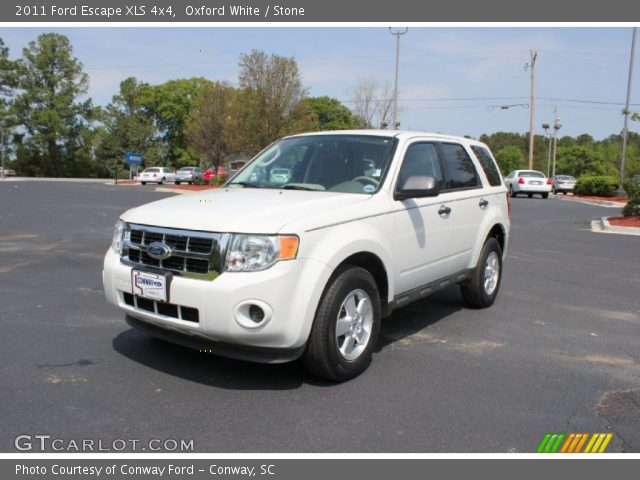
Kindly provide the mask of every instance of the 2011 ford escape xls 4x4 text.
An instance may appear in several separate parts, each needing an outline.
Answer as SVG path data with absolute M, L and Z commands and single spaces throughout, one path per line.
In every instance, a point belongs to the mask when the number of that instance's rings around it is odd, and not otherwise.
M 307 369 L 325 378 L 343 382 L 367 369 L 376 344 L 381 320 L 394 309 L 457 282 L 469 307 L 490 307 L 498 293 L 509 234 L 509 198 L 500 173 L 487 146 L 471 139 L 424 133 L 385 131 L 341 131 L 291 136 L 273 143 L 219 189 L 157 201 L 125 212 L 116 225 L 112 245 L 105 257 L 103 276 L 106 298 L 126 313 L 128 324 L 166 340 L 230 357 L 273 363 L 302 358 Z

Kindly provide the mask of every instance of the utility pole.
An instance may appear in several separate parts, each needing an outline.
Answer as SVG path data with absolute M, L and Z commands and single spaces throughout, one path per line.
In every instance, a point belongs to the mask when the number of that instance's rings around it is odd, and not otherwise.
M 554 130 L 553 145 L 553 154 L 552 173 L 552 177 L 555 176 L 556 161 L 557 141 L 557 132 L 561 127 L 560 120 L 557 113 L 557 107 L 554 107 L 554 122 L 553 126 Z
M 529 157 L 528 168 L 533 170 L 534 142 L 534 133 L 535 111 L 536 94 L 535 81 L 535 65 L 537 57 L 537 52 L 534 50 L 530 50 L 530 62 L 528 66 L 530 70 L 531 80 L 531 91 L 530 114 L 530 125 L 529 148 Z
M 398 91 L 399 62 L 400 44 L 400 36 L 406 34 L 408 30 L 407 26 L 403 29 L 399 29 L 395 31 L 389 26 L 389 31 L 392 35 L 396 36 L 396 52 L 395 75 L 394 100 L 393 107 L 392 129 L 396 129 L 400 126 L 397 121 L 397 113 Z
M 628 132 L 628 121 L 630 113 L 630 101 L 632 81 L 635 52 L 635 47 L 637 27 L 633 27 L 632 40 L 630 58 L 628 77 L 628 81 L 626 101 L 624 113 L 624 124 L 623 131 L 622 148 L 619 185 L 616 194 L 619 196 L 625 196 L 624 185 L 624 174 L 626 151 Z

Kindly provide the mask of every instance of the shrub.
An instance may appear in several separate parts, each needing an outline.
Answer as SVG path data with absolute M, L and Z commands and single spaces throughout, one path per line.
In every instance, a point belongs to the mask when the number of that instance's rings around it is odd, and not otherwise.
M 574 189 L 574 193 L 580 195 L 591 195 L 598 196 L 613 197 L 616 191 L 618 182 L 616 178 L 611 176 L 583 176 L 578 179 Z
M 209 180 L 209 185 L 214 186 L 219 186 L 225 183 L 227 180 L 229 176 L 228 174 L 219 174 L 213 177 L 212 177 L 210 181 Z
M 640 215 L 640 184 L 633 182 L 627 182 L 625 185 L 625 189 L 627 193 L 627 199 L 628 197 L 627 205 L 624 207 L 622 212 L 624 216 L 629 216 Z

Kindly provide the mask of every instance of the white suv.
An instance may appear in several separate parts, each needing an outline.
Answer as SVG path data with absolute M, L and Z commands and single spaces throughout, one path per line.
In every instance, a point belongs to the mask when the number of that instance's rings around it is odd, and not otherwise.
M 377 342 L 381 320 L 394 310 L 452 284 L 458 283 L 469 307 L 490 307 L 498 293 L 510 229 L 509 197 L 496 163 L 485 145 L 474 140 L 429 133 L 385 131 L 339 131 L 291 136 L 273 143 L 219 189 L 161 200 L 125 212 L 117 222 L 112 245 L 105 257 L 103 276 L 106 298 L 126 313 L 127 323 L 154 336 L 219 355 L 270 363 L 290 361 L 301 357 L 308 370 L 329 380 L 344 381 L 366 370 Z

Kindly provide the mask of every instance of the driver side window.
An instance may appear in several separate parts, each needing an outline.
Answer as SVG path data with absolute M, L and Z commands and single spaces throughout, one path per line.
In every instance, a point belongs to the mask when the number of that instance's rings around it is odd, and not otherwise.
M 415 143 L 410 145 L 405 154 L 399 175 L 397 184 L 397 188 L 401 188 L 408 177 L 413 176 L 423 177 L 428 176 L 434 177 L 440 185 L 440 188 L 444 188 L 443 176 L 435 145 L 432 143 Z

